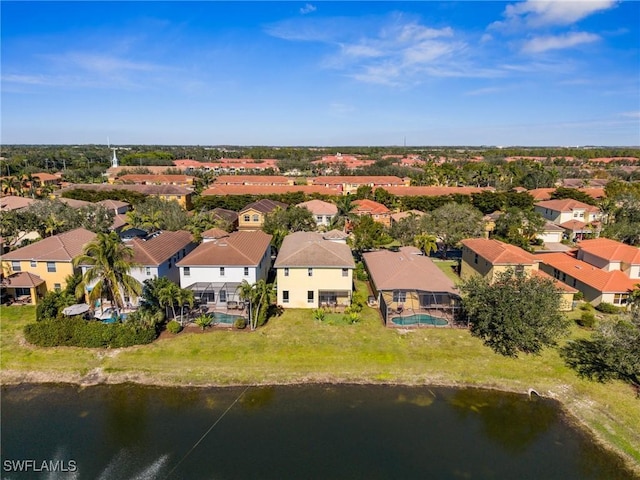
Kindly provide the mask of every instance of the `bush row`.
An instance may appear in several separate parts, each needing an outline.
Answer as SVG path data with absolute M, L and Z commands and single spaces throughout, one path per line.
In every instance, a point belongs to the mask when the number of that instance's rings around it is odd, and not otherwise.
M 68 346 L 99 348 L 109 347 L 116 348 L 151 343 L 157 336 L 155 329 L 151 328 L 141 328 L 123 324 L 105 324 L 93 321 L 86 321 L 80 318 L 69 318 L 61 320 L 48 320 L 26 325 L 24 329 L 25 338 L 30 343 L 41 347 Z

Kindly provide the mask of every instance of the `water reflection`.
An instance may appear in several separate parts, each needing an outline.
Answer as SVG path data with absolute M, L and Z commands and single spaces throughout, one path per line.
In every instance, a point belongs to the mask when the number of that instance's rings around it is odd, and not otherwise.
M 570 429 L 555 403 L 545 400 L 531 402 L 524 396 L 470 389 L 352 386 L 306 386 L 211 389 L 160 389 L 128 385 L 92 387 L 81 391 L 72 387 L 50 386 L 2 388 L 2 459 L 77 460 L 79 471 L 62 476 L 4 471 L 1 478 L 128 479 L 289 479 L 448 479 L 544 479 L 575 480 L 631 478 L 617 457 L 602 451 L 580 432 Z

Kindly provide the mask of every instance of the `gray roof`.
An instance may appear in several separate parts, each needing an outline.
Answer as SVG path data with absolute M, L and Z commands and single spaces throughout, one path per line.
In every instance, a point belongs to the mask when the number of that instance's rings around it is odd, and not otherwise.
M 296 232 L 286 236 L 283 242 L 274 265 L 275 268 L 292 267 L 320 267 L 355 268 L 355 263 L 350 248 L 345 244 L 333 242 L 324 239 L 322 234 L 314 232 Z
M 363 259 L 376 290 L 381 291 L 404 290 L 419 290 L 433 292 L 447 292 L 458 295 L 458 291 L 452 280 L 439 269 L 430 258 L 420 254 L 418 249 L 411 247 L 402 247 L 399 252 L 384 250 L 363 253 Z

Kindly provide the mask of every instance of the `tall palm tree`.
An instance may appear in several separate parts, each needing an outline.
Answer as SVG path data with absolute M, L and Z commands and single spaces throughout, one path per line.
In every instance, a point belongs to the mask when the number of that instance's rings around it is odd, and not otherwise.
M 122 242 L 117 233 L 98 233 L 96 238 L 85 246 L 82 254 L 74 259 L 74 266 L 88 266 L 76 291 L 84 292 L 89 287 L 94 286 L 88 296 L 90 301 L 106 298 L 119 310 L 124 307 L 124 295 L 139 296 L 142 288 L 140 282 L 130 275 L 131 268 L 137 265 L 133 261 L 133 250 Z
M 438 248 L 437 243 L 437 237 L 433 235 L 427 234 L 422 233 L 415 236 L 414 239 L 414 245 L 421 250 L 428 256 L 432 251 L 437 251 Z
M 247 280 L 243 280 L 241 284 L 239 284 L 236 290 L 240 299 L 246 302 L 248 302 L 249 306 L 248 310 L 249 314 L 249 324 L 252 325 L 252 306 L 254 291 L 254 284 L 250 284 Z
M 183 288 L 179 288 L 176 295 L 175 299 L 177 303 L 180 308 L 180 323 L 183 324 L 184 305 L 188 304 L 190 308 L 193 308 L 195 302 L 194 291 L 189 289 Z
M 267 283 L 265 280 L 261 279 L 254 286 L 254 292 L 253 301 L 256 306 L 254 318 L 251 324 L 251 329 L 254 330 L 257 328 L 258 324 L 262 324 L 266 318 L 268 306 L 274 301 L 275 291 L 272 283 Z
M 12 195 L 16 193 L 19 187 L 19 182 L 17 178 L 13 176 L 9 176 L 3 178 L 1 182 L 2 193 L 6 195 Z
M 160 289 L 157 293 L 160 306 L 166 308 L 171 307 L 174 321 L 176 318 L 175 304 L 180 294 L 180 288 L 176 283 L 171 282 L 165 286 Z

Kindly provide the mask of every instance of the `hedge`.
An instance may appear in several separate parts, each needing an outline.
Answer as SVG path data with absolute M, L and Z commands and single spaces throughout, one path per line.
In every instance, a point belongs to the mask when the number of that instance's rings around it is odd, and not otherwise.
M 106 324 L 96 321 L 86 321 L 80 318 L 69 318 L 60 320 L 48 320 L 26 325 L 24 329 L 25 338 L 30 343 L 41 347 L 70 346 L 96 348 L 104 348 L 108 347 L 117 348 L 150 343 L 157 337 L 156 329 L 144 329 L 124 324 Z

